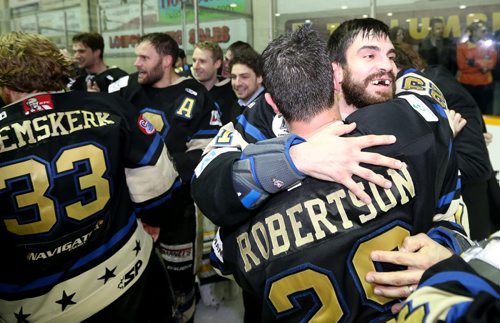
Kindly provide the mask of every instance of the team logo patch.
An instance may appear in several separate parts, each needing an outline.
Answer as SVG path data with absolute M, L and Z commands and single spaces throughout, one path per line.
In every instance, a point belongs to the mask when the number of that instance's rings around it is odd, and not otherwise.
M 23 105 L 24 113 L 27 115 L 31 113 L 34 113 L 44 111 L 52 110 L 54 109 L 54 105 L 50 94 L 43 94 L 32 97 L 31 97 L 25 100 L 23 100 Z
M 287 124 L 282 114 L 276 114 L 273 119 L 272 124 L 272 129 L 274 134 L 278 137 L 284 136 L 289 134 L 289 132 Z
M 222 126 L 222 123 L 220 115 L 218 111 L 216 110 L 212 110 L 211 112 L 210 125 L 215 125 Z
M 138 122 L 139 128 L 144 134 L 149 135 L 156 133 L 156 129 L 155 129 L 154 125 L 141 115 L 140 115 L 138 119 Z

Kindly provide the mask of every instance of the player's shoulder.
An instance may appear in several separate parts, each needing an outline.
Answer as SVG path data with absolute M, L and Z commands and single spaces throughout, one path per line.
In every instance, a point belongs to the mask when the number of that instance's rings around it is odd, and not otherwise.
M 137 81 L 138 73 L 136 72 L 134 73 L 125 75 L 119 78 L 108 86 L 108 93 L 112 93 L 120 91 L 125 88 L 130 87 L 139 86 L 139 85 Z

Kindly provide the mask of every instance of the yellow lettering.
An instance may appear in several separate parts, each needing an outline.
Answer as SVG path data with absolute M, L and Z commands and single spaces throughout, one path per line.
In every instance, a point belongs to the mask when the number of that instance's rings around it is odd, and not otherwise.
M 109 113 L 101 112 L 96 112 L 96 115 L 98 120 L 99 126 L 103 126 L 112 124 L 116 123 L 112 120 L 110 120 L 108 119 L 110 115 Z
M 342 220 L 342 224 L 344 229 L 348 229 L 352 227 L 353 225 L 352 221 L 350 220 L 349 219 L 343 206 L 342 201 L 346 196 L 346 194 L 344 190 L 339 190 L 326 196 L 327 202 L 331 204 L 335 203 L 339 212 L 339 214 Z
M 76 126 L 77 121 L 81 121 L 80 118 L 73 117 L 73 115 L 80 115 L 80 111 L 72 111 L 70 112 L 66 112 L 66 115 L 68 120 L 69 128 L 69 132 L 72 133 L 83 129 L 83 125 L 81 124 L 80 124 Z
M 43 121 L 47 121 L 47 116 L 41 116 L 43 117 L 34 118 L 32 121 L 32 125 L 35 132 L 37 132 L 37 136 L 36 140 L 39 142 L 50 137 L 50 129 L 48 125 L 44 124 L 40 125 L 39 122 Z
M 373 183 L 369 183 L 370 188 L 377 203 L 382 212 L 386 212 L 392 208 L 397 204 L 395 196 L 393 194 L 390 189 L 384 189 L 384 191 L 389 201 L 386 205 L 384 200 L 381 196 L 379 192 L 377 187 Z
M 84 119 L 84 129 L 87 129 L 93 127 L 98 127 L 98 126 L 95 120 L 94 114 L 88 111 L 82 111 L 82 112 Z
M 250 264 L 250 260 L 252 260 L 255 265 L 259 265 L 260 261 L 252 251 L 251 248 L 250 241 L 247 233 L 243 233 L 238 236 L 237 237 L 237 242 L 239 247 L 240 253 L 242 259 L 244 264 L 244 268 L 246 272 L 250 271 L 252 269 L 252 265 Z
M 13 143 L 9 146 L 5 146 L 5 141 L 9 140 L 10 139 L 8 135 L 4 136 L 5 135 L 1 135 L 2 132 L 8 132 L 11 128 L 8 126 L 1 128 L 0 131 L 0 152 L 6 152 L 17 148 L 17 144 Z
M 256 244 L 259 251 L 263 257 L 266 261 L 269 257 L 269 243 L 264 225 L 262 223 L 258 222 L 252 226 L 252 236 L 254 239 Z M 259 232 L 263 239 L 263 243 L 261 240 L 259 236 Z M 258 265 L 258 263 L 255 264 Z
M 36 142 L 35 138 L 34 137 L 32 129 L 30 125 L 31 124 L 30 120 L 26 120 L 21 124 L 15 123 L 11 125 L 11 126 L 15 133 L 17 138 L 18 143 L 18 147 L 21 147 L 26 145 L 27 144 L 23 137 L 27 135 L 28 139 L 28 143 L 32 144 Z
M 286 229 L 285 223 L 283 217 L 280 213 L 276 213 L 264 219 L 268 228 L 272 246 L 272 251 L 273 255 L 277 255 L 288 250 L 290 246 L 290 243 Z M 283 242 L 280 244 L 279 240 L 280 236 Z M 277 226 L 274 225 L 277 224 Z
M 305 202 L 304 201 L 304 205 L 307 211 L 312 223 L 315 230 L 315 239 L 321 239 L 326 236 L 325 232 L 321 229 L 320 223 L 322 223 L 332 234 L 338 231 L 337 227 L 331 223 L 326 219 L 327 213 L 325 204 L 321 199 L 316 198 Z M 315 213 L 315 207 L 319 211 Z
M 411 198 L 415 197 L 415 190 L 413 182 L 406 165 L 401 169 L 401 171 L 403 176 L 393 169 L 389 169 L 387 172 L 389 176 L 390 176 L 401 196 L 401 205 L 406 204 L 409 200 Z M 410 195 L 408 197 L 407 193 Z
M 313 241 L 314 240 L 312 235 L 310 232 L 305 235 L 307 236 L 302 236 L 300 232 L 301 227 L 302 229 L 302 224 L 301 222 L 296 220 L 295 215 L 295 213 L 300 213 L 304 210 L 300 204 L 296 204 L 296 205 L 286 210 L 286 213 L 289 218 L 295 238 L 295 243 L 297 247 L 300 247 L 304 245 Z
M 187 119 L 191 119 L 192 117 L 192 110 L 194 106 L 195 100 L 192 98 L 186 97 L 180 107 L 176 112 L 176 116 L 177 115 Z
M 67 135 L 68 131 L 62 126 L 61 121 L 64 116 L 64 113 L 58 113 L 54 114 L 49 114 L 48 117 L 50 120 L 51 125 L 52 129 L 52 133 L 51 136 L 54 137 L 60 135 Z M 60 132 L 57 132 L 59 128 Z

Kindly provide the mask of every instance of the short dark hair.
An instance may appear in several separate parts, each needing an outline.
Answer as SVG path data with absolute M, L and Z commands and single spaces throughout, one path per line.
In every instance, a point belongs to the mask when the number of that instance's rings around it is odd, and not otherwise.
M 140 44 L 147 41 L 154 47 L 156 51 L 159 55 L 164 56 L 170 55 L 172 57 L 174 66 L 179 56 L 179 48 L 178 44 L 169 34 L 163 33 L 155 32 L 157 33 L 152 33 L 146 34 L 140 37 L 137 44 Z
M 364 38 L 372 34 L 377 37 L 385 37 L 389 38 L 389 27 L 382 21 L 372 18 L 364 18 L 362 19 L 356 19 L 348 20 L 340 24 L 339 27 L 334 30 L 330 36 L 328 41 L 327 46 L 331 61 L 344 65 L 346 64 L 346 52 L 348 48 L 354 41 L 356 37 L 361 33 Z
M 308 121 L 320 112 L 332 107 L 334 102 L 333 81 L 333 71 L 326 50 L 325 44 L 316 33 L 307 25 L 290 34 L 281 36 L 271 42 L 263 52 L 264 70 L 264 81 L 266 85 L 266 89 L 271 95 L 276 104 L 287 121 Z
M 256 52 L 256 51 L 254 49 L 241 51 L 231 59 L 229 66 L 230 72 L 235 64 L 242 64 L 247 65 L 251 69 L 252 69 L 257 76 L 263 76 L 262 64 L 262 60 L 261 55 Z
M 239 52 L 244 50 L 253 49 L 251 45 L 245 42 L 241 41 L 235 41 L 226 49 L 232 52 L 233 56 Z
M 100 58 L 103 59 L 104 49 L 104 42 L 103 38 L 99 33 L 93 32 L 86 32 L 82 33 L 76 34 L 72 37 L 72 42 L 75 43 L 81 42 L 82 43 L 93 51 L 100 50 Z

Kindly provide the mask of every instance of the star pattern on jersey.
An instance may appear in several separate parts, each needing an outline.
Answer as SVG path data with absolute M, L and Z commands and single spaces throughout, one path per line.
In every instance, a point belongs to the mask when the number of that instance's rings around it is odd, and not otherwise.
M 115 273 L 113 272 L 115 271 L 117 267 L 116 266 L 112 269 L 111 270 L 106 267 L 105 270 L 105 274 L 97 279 L 100 280 L 104 280 L 104 284 L 106 284 L 107 283 L 109 279 L 116 277 Z
M 30 322 L 26 319 L 32 314 L 24 314 L 23 311 L 23 307 L 21 307 L 19 313 L 14 313 L 15 316 L 17 320 L 17 323 L 28 323 Z
M 136 252 L 136 256 L 137 256 L 141 249 L 140 242 L 139 240 L 134 241 L 136 242 L 136 244 L 133 250 Z
M 64 292 L 63 290 L 63 294 L 61 299 L 55 302 L 62 306 L 62 311 L 64 311 L 65 310 L 67 306 L 77 304 L 72 299 L 76 293 L 76 292 L 70 295 L 67 295 L 65 290 Z

